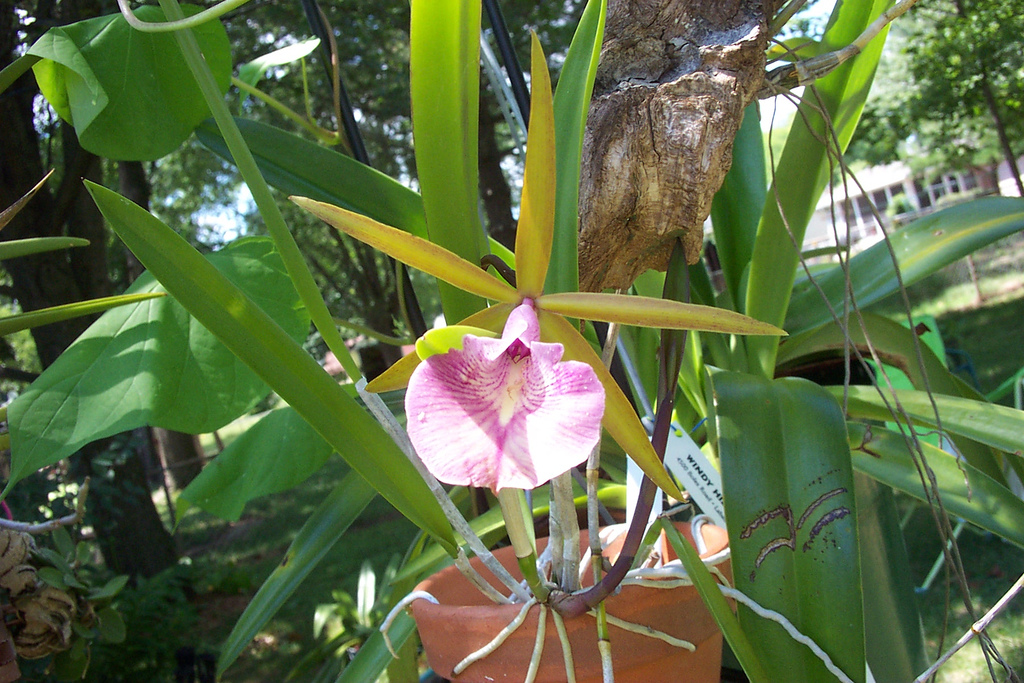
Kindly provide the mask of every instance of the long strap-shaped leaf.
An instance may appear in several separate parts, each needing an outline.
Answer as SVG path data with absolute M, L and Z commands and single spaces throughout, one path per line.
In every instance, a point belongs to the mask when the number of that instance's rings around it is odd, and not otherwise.
M 578 25 L 559 76 L 554 95 L 554 115 L 556 150 L 556 187 L 554 237 L 551 260 L 544 289 L 548 292 L 569 292 L 578 290 L 578 206 L 580 163 L 584 131 L 603 37 L 608 0 L 589 0 Z
M 478 212 L 478 165 L 479 43 L 481 12 L 480 0 L 413 0 L 411 7 L 410 58 L 413 127 L 417 169 L 430 240 L 472 263 L 477 263 L 488 251 Z M 444 314 L 450 322 L 461 320 L 485 307 L 483 299 L 439 282 Z
M 751 261 L 745 311 L 748 315 L 781 326 L 785 319 L 806 227 L 829 177 L 829 166 L 822 140 L 831 139 L 832 131 L 826 131 L 822 117 L 813 110 L 822 105 L 827 112 L 841 149 L 845 149 L 854 131 L 869 90 L 884 41 L 884 32 L 860 54 L 815 84 L 813 93 L 808 89 L 792 127 L 765 203 Z M 890 0 L 869 0 L 862 2 L 838 2 L 822 42 L 829 50 L 849 45 L 875 17 L 891 4 Z M 747 345 L 751 368 L 759 370 L 764 377 L 771 377 L 778 343 L 776 339 L 748 339 Z
M 828 324 L 791 337 L 779 348 L 778 369 L 799 367 L 801 363 L 816 361 L 827 355 L 838 357 L 846 351 L 847 343 L 859 349 L 865 358 L 872 358 L 867 343 L 868 337 L 884 365 L 904 372 L 915 388 L 922 390 L 929 388 L 936 393 L 983 401 L 982 395 L 954 376 L 945 365 L 926 344 L 919 344 L 923 368 L 919 366 L 914 332 L 906 327 L 879 315 L 864 313 L 857 322 L 863 319 L 864 326 L 853 325 L 846 335 L 838 325 Z M 1004 480 L 997 458 L 992 448 L 961 437 L 953 437 L 957 447 L 969 463 L 997 481 Z M 879 386 L 886 386 L 881 376 L 878 380 Z
M 956 461 L 954 456 L 928 443 L 921 443 L 924 456 L 934 475 L 943 505 L 947 511 L 1024 548 L 1024 502 L 1005 486 L 966 463 Z M 923 492 L 919 473 L 912 460 L 906 441 L 902 435 L 875 425 L 869 426 L 851 421 L 849 425 L 849 440 L 855 469 L 887 485 L 923 501 L 927 500 Z
M 375 496 L 373 488 L 355 472 L 350 472 L 309 517 L 288 549 L 282 561 L 269 576 L 242 614 L 223 646 L 218 661 L 218 674 L 222 674 L 245 647 L 331 549 L 352 523 Z
M 865 680 L 865 647 L 853 477 L 844 416 L 835 400 L 823 389 L 810 382 L 796 379 L 767 380 L 739 373 L 718 372 L 710 375 L 715 410 L 714 423 L 722 465 L 724 494 L 736 587 L 766 608 L 780 612 L 827 653 L 838 667 L 856 682 Z M 740 606 L 740 621 L 772 680 L 794 683 L 832 680 L 821 661 L 804 646 L 795 642 L 777 625 Z
M 1019 457 L 1024 450 L 1024 411 L 984 401 L 937 394 L 930 396 L 925 391 L 893 390 L 893 394 L 914 423 L 933 428 L 937 427 L 932 399 L 940 414 L 943 429 L 993 447 Z M 891 420 L 892 416 L 874 387 L 850 386 L 848 390 L 848 411 L 851 417 L 878 420 Z M 842 394 L 842 387 L 832 387 L 831 391 L 838 396 Z
M 156 292 L 152 293 L 123 295 L 91 300 L 47 308 L 10 316 L 0 319 L 0 336 L 4 336 L 23 330 L 105 311 L 111 308 L 126 305 L 164 296 L 164 293 Z
M 345 155 L 264 123 L 236 118 L 236 124 L 262 173 L 270 185 L 290 195 L 299 195 L 334 204 L 370 217 L 423 238 L 427 237 L 422 201 L 419 194 L 386 175 Z M 194 131 L 199 141 L 225 159 L 232 159 L 223 137 L 212 121 L 207 120 Z
M 947 209 L 917 220 L 892 234 L 890 238 L 904 284 L 908 286 L 947 265 L 996 240 L 1024 229 L 1024 199 L 1001 197 L 982 199 Z M 897 291 L 899 283 L 887 245 L 878 243 L 854 256 L 849 262 L 850 280 L 858 306 L 865 307 Z M 831 314 L 817 287 L 805 280 L 795 286 L 785 327 L 792 334 L 831 320 Z M 835 310 L 841 311 L 847 276 L 837 265 L 831 270 L 816 276 L 817 283 Z
M 177 234 L 149 213 L 119 195 L 90 182 L 86 186 L 112 227 L 138 258 L 178 301 L 313 426 L 320 435 L 402 513 L 449 548 L 454 546 L 453 534 L 440 508 L 411 464 L 372 418 L 266 314 L 218 272 Z

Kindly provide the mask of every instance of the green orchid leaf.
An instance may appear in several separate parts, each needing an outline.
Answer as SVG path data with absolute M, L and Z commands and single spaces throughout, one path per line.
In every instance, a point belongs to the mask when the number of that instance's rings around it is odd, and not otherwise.
M 323 465 L 334 451 L 315 430 L 289 406 L 272 411 L 263 417 L 216 456 L 182 492 L 178 500 L 176 514 L 179 521 L 190 506 L 195 505 L 223 519 L 233 521 L 238 520 L 248 502 L 260 497 L 289 489 L 299 484 Z
M 968 463 L 958 462 L 955 456 L 925 442 L 920 442 L 924 458 L 934 475 L 941 501 L 946 511 L 1024 548 L 1024 502 L 1005 486 L 975 468 Z M 878 426 L 851 422 L 848 426 L 853 463 L 855 469 L 893 488 L 904 492 L 924 502 L 930 502 L 923 491 L 921 477 L 912 457 L 907 441 L 903 435 Z
M 340 483 L 309 517 L 296 536 L 281 562 L 265 581 L 242 614 L 222 646 L 218 660 L 218 675 L 222 674 L 235 660 L 241 652 L 334 546 L 375 496 L 375 490 L 355 472 L 348 472 Z
M 725 180 L 713 199 L 711 217 L 723 275 L 733 302 L 744 306 L 746 296 L 741 287 L 744 271 L 748 267 L 753 251 L 758 226 L 767 191 L 764 145 L 757 102 L 748 105 L 733 144 L 733 161 Z
M 487 250 L 487 242 L 479 218 L 478 153 L 479 51 L 481 8 L 479 0 L 413 0 L 411 4 L 410 55 L 412 116 L 417 171 L 430 240 L 471 263 L 478 263 Z M 447 320 L 461 320 L 485 307 L 484 299 L 441 282 L 440 288 L 443 309 Z
M 492 276 L 478 266 L 466 261 L 442 246 L 377 222 L 370 218 L 327 204 L 300 197 L 290 197 L 294 203 L 347 234 L 389 255 L 405 264 L 423 271 L 461 290 L 499 302 L 518 302 L 521 298 L 514 288 Z
M 564 359 L 585 362 L 591 366 L 605 389 L 605 410 L 602 425 L 614 439 L 656 485 L 671 496 L 680 499 L 681 493 L 655 452 L 646 431 L 629 401 L 590 345 L 569 322 L 559 315 L 540 309 L 538 313 L 541 329 L 541 341 L 561 343 L 564 348 Z
M 566 316 L 589 320 L 668 329 L 686 329 L 703 331 L 761 335 L 785 335 L 786 331 L 730 310 L 647 297 L 588 292 L 546 294 L 537 300 L 537 305 L 544 310 Z
M 693 547 L 673 525 L 659 519 L 659 524 L 685 568 L 696 589 L 715 620 L 719 628 L 751 683 L 768 683 L 769 679 L 753 647 L 748 639 L 731 607 L 717 586 L 717 582 Z
M 409 379 L 422 359 L 417 353 L 410 353 L 397 362 L 367 385 L 367 391 L 374 393 L 393 391 L 405 388 L 408 384 Z M 461 326 L 480 328 L 489 334 L 499 337 L 510 312 L 514 309 L 514 304 L 498 304 L 471 316 L 460 323 Z
M 914 424 L 936 429 L 938 425 L 933 404 L 941 417 L 942 429 L 1020 457 L 1024 451 L 1024 411 L 980 400 L 924 392 L 897 389 L 892 391 L 893 397 L 886 396 L 891 401 L 895 398 Z M 894 419 L 878 391 L 872 387 L 852 386 L 847 389 L 848 397 L 848 414 L 857 419 L 888 420 Z M 837 396 L 843 396 L 843 387 L 829 387 L 830 391 Z
M 5 336 L 21 330 L 29 329 L 52 323 L 102 312 L 116 307 L 123 306 L 165 296 L 164 292 L 156 291 L 131 295 L 124 295 L 73 303 L 10 316 L 0 319 L 0 336 Z
M 880 359 L 889 369 L 890 381 L 900 383 L 894 369 L 904 373 L 912 386 L 919 390 L 930 389 L 936 393 L 983 401 L 983 396 L 958 379 L 923 341 L 919 344 L 923 368 L 919 365 L 913 330 L 884 317 L 869 313 L 862 313 L 860 319 L 864 325 L 853 325 L 848 332 L 849 343 L 860 351 L 865 358 L 871 358 L 868 337 Z M 826 357 L 841 357 L 846 350 L 846 336 L 838 325 L 828 324 L 793 336 L 780 345 L 777 370 L 782 375 L 799 368 L 802 364 L 817 362 Z M 954 442 L 967 461 L 989 476 L 1001 481 L 1003 477 L 996 454 L 991 448 L 962 437 L 954 437 Z M 880 377 L 878 383 L 885 387 L 885 382 Z M 909 388 L 904 384 L 895 388 Z
M 901 526 L 901 515 L 897 508 L 893 489 L 858 471 L 855 476 L 855 487 L 858 506 L 858 535 L 861 557 L 861 578 L 864 596 L 866 632 L 865 639 L 869 667 L 875 681 L 911 681 L 928 666 L 930 659 L 926 652 L 919 608 L 920 600 L 916 594 Z
M 710 375 L 716 442 L 722 465 L 724 496 L 736 587 L 764 607 L 784 614 L 800 632 L 814 640 L 853 681 L 865 681 L 864 629 L 854 485 L 844 417 L 835 399 L 824 389 L 803 379 L 768 380 L 741 373 L 717 372 Z M 740 605 L 739 619 L 771 680 L 802 682 L 833 680 L 821 661 L 778 626 Z
M 454 325 L 430 330 L 416 342 L 416 353 L 420 360 L 425 360 L 431 356 L 446 353 L 452 350 L 462 350 L 464 337 L 470 335 L 481 337 L 496 338 L 500 336 L 498 333 L 468 325 Z
M 132 29 L 120 13 L 50 29 L 29 50 L 29 54 L 43 59 L 32 66 L 41 91 L 62 118 L 74 126 L 82 147 L 101 157 L 120 160 L 155 160 L 176 149 L 210 113 L 195 81 L 191 77 L 173 35 L 165 33 L 143 33 Z M 222 93 L 228 90 L 231 71 L 230 45 L 225 30 L 219 22 L 210 21 L 193 30 Z M 163 21 L 165 14 L 157 6 L 142 6 L 135 11 L 139 18 L 148 21 Z M 186 14 L 195 14 L 201 8 L 185 5 Z
M 275 127 L 252 120 L 234 119 L 260 170 L 269 184 L 287 194 L 304 196 L 348 209 L 423 238 L 427 237 L 422 201 L 419 194 L 386 175 L 347 156 Z M 205 120 L 196 130 L 196 137 L 207 147 L 226 160 L 232 160 L 224 139 L 213 121 Z
M 40 237 L 7 241 L 0 244 L 0 259 L 6 260 L 23 256 L 71 248 L 89 246 L 89 241 L 83 238 L 61 237 Z
M 255 86 L 264 76 L 271 67 L 286 65 L 301 60 L 313 52 L 320 44 L 320 39 L 312 38 L 295 43 L 263 55 L 249 62 L 242 64 L 238 67 L 238 79 L 251 86 Z
M 360 407 L 330 376 L 253 301 L 209 265 L 196 251 L 154 216 L 111 191 L 90 183 L 88 187 L 100 209 L 122 240 L 191 314 L 288 403 L 359 473 L 404 515 L 451 550 L 455 547 L 451 529 L 440 507 L 413 466 L 372 417 Z
M 544 292 L 569 292 L 578 290 L 578 201 L 580 168 L 583 139 L 604 32 L 608 0 L 589 0 L 578 25 L 558 78 L 553 101 L 556 157 L 555 207 L 553 246 Z
M 147 424 L 192 433 L 211 432 L 249 410 L 269 392 L 267 386 L 171 297 L 163 296 L 164 291 L 151 275 L 143 274 L 128 292 L 139 302 L 107 311 L 10 405 L 9 411 L 12 445 L 12 468 L 9 486 L 33 472 L 68 456 L 91 441 Z M 269 239 L 250 237 L 200 260 L 209 268 L 247 291 L 268 313 L 292 343 L 305 339 L 310 322 Z
M 539 40 L 534 32 L 532 38 L 532 72 L 530 118 L 520 214 L 516 237 L 517 288 L 524 297 L 535 298 L 542 294 L 550 260 L 554 227 L 556 193 L 555 180 L 555 136 L 550 76 Z
M 980 248 L 1009 235 L 1024 229 L 1024 199 L 1004 197 L 980 199 L 943 210 L 917 220 L 889 235 L 904 285 L 910 285 Z M 809 329 L 832 319 L 828 306 L 821 296 L 820 287 L 834 310 L 841 310 L 843 297 L 846 290 L 846 275 L 840 267 L 836 266 L 816 276 L 818 288 L 806 280 L 796 283 L 785 327 L 792 332 Z M 865 307 L 900 290 L 896 269 L 886 243 L 878 243 L 854 256 L 849 262 L 850 280 L 858 306 Z
M 845 151 L 855 129 L 868 94 L 887 33 L 887 27 L 861 53 L 806 89 L 775 172 L 773 186 L 767 194 L 750 264 L 745 306 L 737 307 L 752 317 L 784 327 L 799 259 L 798 245 L 802 244 L 808 222 L 830 177 L 831 166 L 822 140 L 837 140 L 840 154 Z M 863 2 L 837 2 L 821 43 L 826 52 L 841 48 L 853 42 L 869 24 L 891 4 L 889 0 L 871 0 Z M 772 377 L 778 339 L 760 338 L 746 340 L 750 368 L 765 377 Z M 819 111 L 828 115 L 826 123 Z

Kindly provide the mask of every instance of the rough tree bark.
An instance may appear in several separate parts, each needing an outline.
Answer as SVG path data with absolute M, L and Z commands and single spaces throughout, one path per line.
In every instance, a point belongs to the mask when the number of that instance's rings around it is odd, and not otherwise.
M 710 212 L 711 202 L 731 164 L 732 145 L 746 105 L 753 100 L 764 78 L 767 32 L 765 0 L 612 0 L 609 4 L 606 32 L 584 140 L 580 198 L 580 285 L 585 290 L 626 287 L 647 268 L 665 269 L 675 240 L 682 239 L 689 263 L 699 259 L 703 236 L 702 224 Z

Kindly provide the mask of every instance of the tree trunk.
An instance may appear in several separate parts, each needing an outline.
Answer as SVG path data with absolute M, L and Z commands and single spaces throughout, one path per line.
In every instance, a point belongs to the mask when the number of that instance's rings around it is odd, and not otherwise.
M 703 223 L 709 214 L 711 202 L 731 164 L 733 142 L 745 109 L 763 83 L 767 42 L 765 0 L 734 0 L 712 3 L 701 0 L 613 0 L 609 2 L 606 31 L 584 138 L 581 169 L 579 267 L 581 289 L 593 291 L 627 287 L 647 268 L 665 269 L 676 240 L 682 240 L 689 264 L 698 260 L 703 241 Z
M 107 238 L 102 217 L 81 184 L 82 177 L 102 181 L 101 160 L 81 148 L 71 128 L 61 124 L 60 145 L 64 161 L 60 185 L 55 192 L 44 188 L 0 234 L 0 240 L 63 235 L 89 238 L 89 247 L 19 258 L 3 263 L 12 281 L 11 290 L 20 307 L 26 311 L 108 295 L 111 290 L 106 257 Z M 177 561 L 174 541 L 161 522 L 149 494 L 141 462 L 133 454 L 112 469 L 114 480 L 102 487 L 97 480 L 88 508 L 106 561 L 115 570 L 148 576 Z M 6 207 L 30 189 L 43 176 L 40 143 L 34 127 L 33 100 L 38 91 L 32 74 L 26 74 L 12 85 L 0 98 L 0 205 Z M 87 317 L 32 329 L 41 364 L 47 368 L 92 321 Z M 0 12 L 0 69 L 12 62 L 18 34 L 13 29 L 13 12 Z M 111 440 L 103 440 L 84 449 L 75 460 L 76 471 L 81 475 L 91 474 L 100 454 L 108 454 Z
M 499 149 L 496 138 L 496 119 L 491 113 L 486 101 L 482 97 L 479 110 L 479 147 L 478 162 L 480 191 L 487 219 L 489 235 L 507 248 L 514 250 L 516 230 L 516 223 L 512 214 L 512 206 L 511 191 L 501 166 L 505 154 Z
M 980 84 L 985 101 L 993 120 L 1002 151 L 1009 166 L 1009 170 L 1017 188 L 1020 197 L 1024 197 L 1024 186 L 1018 166 L 1016 156 L 1013 151 L 1006 131 L 1004 122 L 998 108 L 998 104 L 990 84 L 987 74 L 983 72 Z

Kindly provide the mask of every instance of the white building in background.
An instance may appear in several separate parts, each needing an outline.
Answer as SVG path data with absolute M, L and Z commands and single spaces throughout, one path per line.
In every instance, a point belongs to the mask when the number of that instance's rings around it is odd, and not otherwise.
M 805 250 L 835 246 L 849 242 L 862 248 L 882 238 L 875 210 L 887 229 L 901 225 L 941 208 L 983 195 L 1019 196 L 1008 165 L 1004 160 L 994 172 L 991 167 L 944 173 L 927 184 L 924 175 L 913 176 L 909 168 L 901 162 L 871 168 L 855 173 L 857 184 L 850 178 L 848 182 L 825 191 L 808 225 L 804 243 Z M 1024 157 L 1018 160 L 1018 167 L 1024 166 Z

